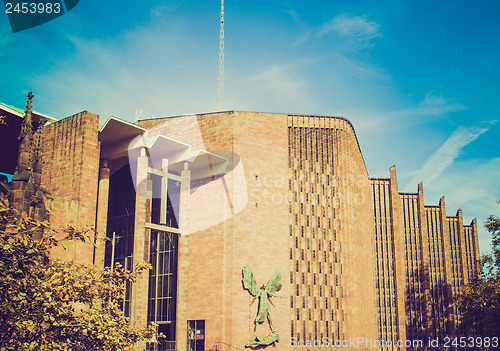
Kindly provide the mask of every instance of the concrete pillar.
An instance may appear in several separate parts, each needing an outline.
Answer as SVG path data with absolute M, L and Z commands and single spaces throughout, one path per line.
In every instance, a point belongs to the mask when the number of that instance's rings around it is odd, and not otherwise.
M 461 273 L 463 280 L 463 284 L 467 284 L 469 282 L 469 278 L 467 266 L 466 240 L 465 235 L 465 231 L 463 225 L 463 220 L 462 209 L 457 210 L 458 224 L 458 235 L 459 239 L 460 259 L 460 267 Z
M 474 258 L 472 259 L 473 265 L 472 270 L 473 272 L 477 271 L 476 275 L 481 276 L 480 258 L 479 243 L 478 239 L 477 220 L 478 219 L 474 218 L 471 223 L 473 231 L 472 235 L 473 235 L 474 252 L 469 254 Z
M 395 166 L 390 167 L 390 179 L 391 213 L 393 238 L 394 258 L 394 272 L 396 287 L 395 285 L 397 303 L 398 335 L 399 340 L 407 340 L 405 303 L 406 299 L 406 283 L 405 272 L 406 266 L 404 257 L 405 253 L 405 244 L 403 226 L 403 219 L 401 205 L 401 200 L 399 194 L 397 185 L 396 170 Z M 406 346 L 401 348 L 402 351 L 406 350 Z
M 189 214 L 190 208 L 189 204 L 190 194 L 190 171 L 188 168 L 188 164 L 186 161 L 184 164 L 184 169 L 181 173 L 181 186 L 180 199 L 179 222 L 179 227 L 181 234 L 189 234 Z
M 434 322 L 432 316 L 432 298 L 430 290 L 430 273 L 429 268 L 430 262 L 429 253 L 428 232 L 425 209 L 423 191 L 423 184 L 422 182 L 418 184 L 418 205 L 420 237 L 422 257 L 422 278 L 421 276 L 424 291 L 425 305 L 425 315 L 424 326 L 427 339 L 435 336 Z
M 445 284 L 443 287 L 443 295 L 445 298 L 445 309 L 446 313 L 445 318 L 445 325 L 450 337 L 454 337 L 455 336 L 452 317 L 453 313 L 452 304 L 452 296 L 451 292 L 452 286 L 452 260 L 451 253 L 452 255 L 448 222 L 446 217 L 445 198 L 441 197 L 439 202 L 441 221 L 441 233 L 443 256 L 442 261 L 445 271 Z
M 148 189 L 147 173 L 148 159 L 145 154 L 145 150 L 141 150 L 141 155 L 137 161 L 136 195 L 135 214 L 134 241 L 133 259 L 134 265 L 140 262 L 149 260 L 149 248 L 144 244 L 149 241 L 149 231 L 145 226 L 147 211 L 147 201 L 150 196 Z M 149 276 L 147 272 L 143 273 L 132 286 L 131 317 L 131 322 L 137 327 L 147 327 L 147 308 L 148 284 Z
M 98 195 L 97 204 L 96 227 L 95 255 L 94 264 L 101 268 L 104 267 L 105 249 L 105 242 L 107 226 L 108 205 L 109 197 L 110 170 L 107 165 L 109 161 L 105 160 L 102 160 L 99 174 Z
M 166 223 L 167 214 L 168 192 L 168 159 L 162 159 L 162 172 L 163 174 L 161 182 L 161 195 L 160 218 L 160 224 L 165 225 Z
M 187 316 L 188 282 L 189 252 L 189 224 L 189 218 L 190 178 L 187 161 L 184 165 L 184 169 L 181 173 L 181 187 L 180 198 L 179 221 L 180 236 L 178 246 L 178 264 L 177 287 L 177 307 L 176 330 L 176 351 L 185 351 L 187 348 Z

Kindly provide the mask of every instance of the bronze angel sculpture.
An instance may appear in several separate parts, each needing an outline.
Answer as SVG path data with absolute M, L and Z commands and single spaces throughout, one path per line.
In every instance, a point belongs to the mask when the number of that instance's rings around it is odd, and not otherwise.
M 247 264 L 243 269 L 243 287 L 248 290 L 250 294 L 259 300 L 259 306 L 257 315 L 255 319 L 255 329 L 260 323 L 264 323 L 267 319 L 269 321 L 273 332 L 275 329 L 271 314 L 271 306 L 269 302 L 269 297 L 276 297 L 283 298 L 275 294 L 282 288 L 282 272 L 280 268 L 274 274 L 267 284 L 264 284 L 259 288 L 257 281 L 249 266 Z

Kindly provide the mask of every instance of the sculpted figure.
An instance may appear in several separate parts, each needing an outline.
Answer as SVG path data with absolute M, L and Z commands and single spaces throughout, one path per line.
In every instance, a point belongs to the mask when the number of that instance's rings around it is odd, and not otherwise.
M 275 330 L 271 331 L 268 336 L 264 339 L 257 335 L 254 335 L 250 341 L 245 345 L 247 347 L 261 345 L 270 345 L 276 342 L 279 342 L 280 338 L 278 333 L 279 331 L 275 329 Z
M 282 288 L 282 272 L 280 267 L 276 272 L 266 285 L 265 283 L 261 288 L 258 288 L 258 284 L 249 266 L 247 264 L 243 269 L 243 280 L 244 288 L 248 290 L 251 295 L 259 299 L 259 307 L 255 322 L 255 326 L 269 319 L 272 329 L 275 329 L 271 315 L 271 307 L 268 298 L 271 297 L 276 297 L 283 298 L 275 294 L 277 292 Z

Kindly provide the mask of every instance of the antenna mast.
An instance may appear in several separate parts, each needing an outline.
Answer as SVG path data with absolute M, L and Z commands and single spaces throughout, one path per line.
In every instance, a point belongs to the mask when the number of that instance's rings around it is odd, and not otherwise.
M 221 0 L 221 6 L 220 29 L 220 39 L 219 58 L 218 91 L 218 96 L 217 107 L 219 111 L 224 110 L 224 0 Z

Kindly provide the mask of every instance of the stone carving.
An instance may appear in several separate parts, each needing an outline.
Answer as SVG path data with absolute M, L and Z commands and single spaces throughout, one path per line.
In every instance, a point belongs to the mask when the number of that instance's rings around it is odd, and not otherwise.
M 271 331 L 265 339 L 264 339 L 257 335 L 254 335 L 250 341 L 244 346 L 246 347 L 263 345 L 267 346 L 279 341 L 280 340 L 278 332 L 280 332 L 276 329 L 272 331 Z
M 279 341 L 279 337 L 278 332 L 275 328 L 272 318 L 271 310 L 271 306 L 269 302 L 269 297 L 276 297 L 283 298 L 275 294 L 282 288 L 282 272 L 280 267 L 266 285 L 264 283 L 260 289 L 256 279 L 249 266 L 247 264 L 243 269 L 243 285 L 244 289 L 248 290 L 251 295 L 258 299 L 259 303 L 258 310 L 255 320 L 255 330 L 259 324 L 263 323 L 267 320 L 269 321 L 271 328 L 271 332 L 265 339 L 255 334 L 250 341 L 246 344 L 246 348 L 252 345 L 269 345 Z

